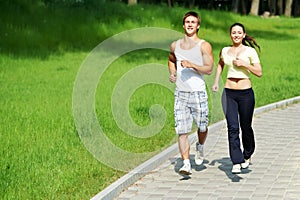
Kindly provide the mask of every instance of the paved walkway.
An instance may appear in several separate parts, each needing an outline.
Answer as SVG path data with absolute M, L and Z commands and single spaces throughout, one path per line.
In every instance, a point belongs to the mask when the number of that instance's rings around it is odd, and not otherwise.
M 215 199 L 265 199 L 280 200 L 285 199 L 289 200 L 300 199 L 300 104 L 297 99 L 297 103 L 282 107 L 265 109 L 255 114 L 253 124 L 256 140 L 256 151 L 252 158 L 252 164 L 240 174 L 233 175 L 231 172 L 232 165 L 229 157 L 228 150 L 227 133 L 225 124 L 220 128 L 209 133 L 205 146 L 205 151 L 206 157 L 203 165 L 196 166 L 194 162 L 194 144 L 192 144 L 191 154 L 192 170 L 192 175 L 188 176 L 182 176 L 178 174 L 178 170 L 183 165 L 179 154 L 170 157 L 159 166 L 142 177 L 113 199 L 120 200 L 174 200 L 178 199 L 182 200 Z

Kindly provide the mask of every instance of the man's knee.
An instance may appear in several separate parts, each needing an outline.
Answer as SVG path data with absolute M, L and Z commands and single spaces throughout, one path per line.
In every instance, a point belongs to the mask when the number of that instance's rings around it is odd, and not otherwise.
M 198 132 L 201 133 L 207 133 L 208 129 L 208 127 L 206 126 L 201 126 L 198 128 Z
M 188 137 L 188 134 L 186 133 L 182 134 L 179 134 L 178 137 L 180 139 L 184 139 Z

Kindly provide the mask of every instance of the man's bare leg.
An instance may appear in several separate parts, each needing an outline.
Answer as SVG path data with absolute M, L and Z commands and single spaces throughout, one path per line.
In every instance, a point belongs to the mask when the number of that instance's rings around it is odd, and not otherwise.
M 188 134 L 180 134 L 178 137 L 178 141 L 179 149 L 181 154 L 182 160 L 190 159 L 189 158 L 190 145 L 188 139 Z
M 205 132 L 200 132 L 200 129 L 197 130 L 198 138 L 198 142 L 202 145 L 204 145 L 205 142 L 207 137 L 208 131 L 208 130 L 207 128 Z
M 190 146 L 188 138 L 188 134 L 181 134 L 178 136 L 178 140 L 179 148 L 183 162 L 183 166 L 179 169 L 179 173 L 185 175 L 190 175 L 191 173 L 191 166 L 189 158 Z
M 208 132 L 207 128 L 205 132 L 200 132 L 200 129 L 197 130 L 198 138 L 198 142 L 196 144 L 196 149 L 195 162 L 197 165 L 201 165 L 203 163 L 204 159 L 204 155 L 203 148 L 205 141 L 207 137 Z

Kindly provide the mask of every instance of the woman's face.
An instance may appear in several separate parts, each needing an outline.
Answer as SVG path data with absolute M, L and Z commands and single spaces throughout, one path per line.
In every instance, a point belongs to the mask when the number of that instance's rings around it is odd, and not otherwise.
M 235 44 L 241 44 L 243 39 L 244 38 L 246 34 L 244 33 L 243 28 L 237 25 L 237 26 L 232 27 L 230 35 L 231 39 L 234 45 Z

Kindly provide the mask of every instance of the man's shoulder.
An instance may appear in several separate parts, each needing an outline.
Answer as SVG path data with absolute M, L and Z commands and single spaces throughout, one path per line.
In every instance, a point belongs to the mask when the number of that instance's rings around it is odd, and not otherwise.
M 175 44 L 174 45 L 177 43 L 182 41 L 182 39 L 176 39 L 178 40 L 174 40 L 171 44 Z
M 211 49 L 212 47 L 211 43 L 203 39 L 201 39 L 199 43 L 200 43 L 201 47 L 201 50 L 203 48 L 207 49 L 207 48 Z
M 173 41 L 170 45 L 171 52 L 172 51 L 174 51 L 178 42 L 180 42 L 181 39 L 180 39 Z

